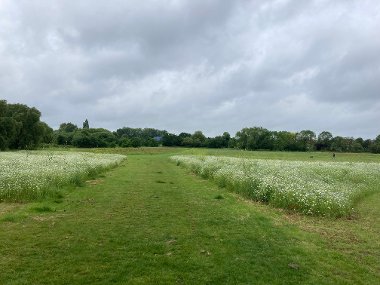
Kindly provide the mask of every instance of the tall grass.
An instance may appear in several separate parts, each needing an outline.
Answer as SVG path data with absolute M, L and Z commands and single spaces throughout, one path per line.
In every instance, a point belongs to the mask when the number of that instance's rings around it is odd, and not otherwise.
M 217 182 L 219 186 L 227 188 L 251 199 L 268 203 L 274 206 L 289 209 L 310 215 L 319 215 L 336 217 L 352 215 L 356 201 L 369 192 L 380 190 L 380 163 L 328 162 L 313 162 L 235 158 L 229 157 L 201 156 L 172 156 L 172 160 L 176 161 L 178 165 L 183 165 L 205 178 L 210 178 Z
M 34 200 L 54 194 L 63 186 L 69 184 L 80 185 L 87 177 L 92 177 L 101 171 L 114 166 L 121 162 L 126 157 L 122 155 L 106 154 L 100 154 L 73 152 L 62 152 L 31 151 L 27 152 L 0 152 L 0 201 L 18 202 Z

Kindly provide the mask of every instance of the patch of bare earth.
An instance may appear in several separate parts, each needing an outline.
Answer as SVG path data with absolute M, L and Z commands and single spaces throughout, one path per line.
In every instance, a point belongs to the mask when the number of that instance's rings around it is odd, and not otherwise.
M 85 183 L 91 186 L 93 186 L 98 185 L 103 183 L 105 181 L 102 179 L 95 179 L 91 180 L 85 181 L 87 182 Z
M 1 216 L 10 212 L 15 209 L 17 209 L 21 206 L 19 204 L 13 203 L 0 203 L 0 216 Z

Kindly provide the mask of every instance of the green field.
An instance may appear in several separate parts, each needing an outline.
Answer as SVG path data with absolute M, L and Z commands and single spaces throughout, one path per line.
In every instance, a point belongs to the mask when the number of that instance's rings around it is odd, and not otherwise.
M 380 284 L 380 185 L 373 185 L 373 191 L 355 202 L 355 214 L 342 218 L 333 218 L 304 215 L 255 202 L 226 188 L 220 188 L 212 181 L 194 175 L 190 170 L 178 166 L 169 158 L 174 155 L 211 155 L 258 159 L 312 161 L 332 161 L 331 153 L 317 153 L 253 152 L 225 150 L 158 148 L 97 150 L 90 150 L 97 153 L 110 152 L 128 156 L 119 166 L 88 180 L 81 186 L 64 186 L 59 197 L 21 204 L 0 202 L 0 284 Z M 337 154 L 335 161 L 363 162 L 380 163 L 380 156 L 367 154 Z

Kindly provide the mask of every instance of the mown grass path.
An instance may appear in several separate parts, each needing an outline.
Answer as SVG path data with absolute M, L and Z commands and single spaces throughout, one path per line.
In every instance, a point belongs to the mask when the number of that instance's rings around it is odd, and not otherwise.
M 330 248 L 331 244 L 318 231 L 301 229 L 303 221 L 289 222 L 280 211 L 258 204 L 245 201 L 205 180 L 196 177 L 168 160 L 168 154 L 132 155 L 119 167 L 108 172 L 102 177 L 79 188 L 71 189 L 62 201 L 42 203 L 55 211 L 38 213 L 40 203 L 14 207 L 11 217 L 0 222 L 0 284 L 348 284 L 375 284 L 379 279 L 378 267 L 374 267 L 379 251 L 375 243 L 372 249 L 375 253 L 364 254 L 357 259 L 349 252 L 350 246 L 344 243 L 343 248 Z

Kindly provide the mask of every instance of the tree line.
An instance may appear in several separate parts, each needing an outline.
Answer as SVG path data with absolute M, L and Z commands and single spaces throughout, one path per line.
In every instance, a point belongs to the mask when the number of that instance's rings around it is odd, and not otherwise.
M 81 128 L 70 122 L 61 124 L 58 130 L 54 130 L 45 123 L 40 121 L 41 113 L 35 108 L 31 108 L 22 104 L 9 104 L 4 100 L 0 100 L 0 149 L 34 149 L 43 145 L 72 146 L 82 148 L 111 147 L 139 147 L 146 146 L 150 147 L 165 146 L 219 148 L 233 148 L 247 150 L 299 151 L 314 151 L 355 152 L 365 152 L 380 153 L 380 135 L 373 139 L 368 139 L 334 136 L 329 131 L 324 131 L 317 135 L 312 130 L 303 130 L 299 132 L 279 131 L 273 131 L 260 127 L 243 128 L 233 137 L 227 132 L 215 137 L 206 137 L 201 131 L 197 131 L 192 134 L 184 132 L 177 135 L 166 131 L 152 128 L 135 128 L 125 127 L 112 131 L 102 128 L 91 128 L 87 118 Z

